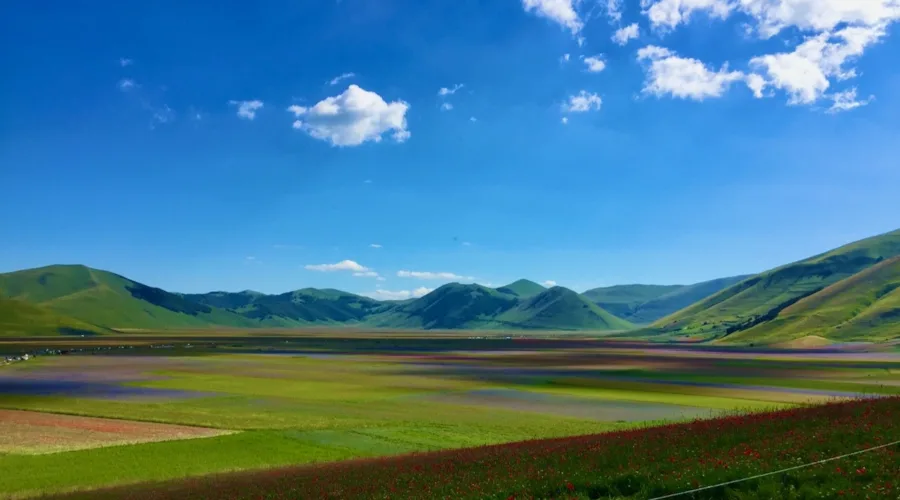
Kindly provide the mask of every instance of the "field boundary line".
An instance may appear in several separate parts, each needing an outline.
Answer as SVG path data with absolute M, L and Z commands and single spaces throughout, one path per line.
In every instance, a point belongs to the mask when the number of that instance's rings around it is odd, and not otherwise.
M 884 444 L 846 454 L 792 467 L 774 471 L 712 485 L 697 488 L 685 491 L 651 498 L 650 500 L 659 500 L 677 497 L 742 482 L 778 474 L 825 463 L 881 449 L 900 444 L 900 440 L 890 443 Z

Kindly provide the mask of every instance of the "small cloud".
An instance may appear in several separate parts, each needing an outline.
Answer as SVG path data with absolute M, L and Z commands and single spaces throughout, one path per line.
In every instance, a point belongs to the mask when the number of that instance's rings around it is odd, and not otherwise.
M 547 280 L 541 283 L 541 284 L 546 287 L 548 287 L 548 288 L 557 286 L 557 282 L 552 280 Z
M 352 260 L 344 260 L 334 264 L 307 265 L 303 267 L 308 270 L 322 272 L 350 271 L 357 272 L 367 272 L 369 269 Z
M 537 15 L 550 20 L 570 30 L 573 35 L 577 35 L 584 25 L 576 10 L 575 6 L 579 3 L 578 0 L 522 0 L 523 9 L 527 12 L 533 12 Z
M 599 54 L 596 56 L 585 57 L 583 60 L 587 67 L 588 71 L 593 73 L 602 72 L 606 67 L 606 63 L 602 58 L 602 54 Z
M 570 54 L 569 53 L 565 53 L 560 59 L 560 62 L 563 63 L 569 62 L 570 58 Z
M 375 279 L 378 281 L 386 281 L 386 278 L 382 277 L 383 276 L 379 276 Z M 379 285 L 375 285 L 379 287 L 381 286 Z
M 476 122 L 478 121 L 476 117 L 472 116 L 469 118 L 470 122 Z
M 391 136 L 398 143 L 404 142 L 411 136 L 407 126 L 406 113 L 409 108 L 409 104 L 401 100 L 388 103 L 379 94 L 365 90 L 352 83 L 344 92 L 336 96 L 326 98 L 309 108 L 296 105 L 290 106 L 287 110 L 297 117 L 291 127 L 303 131 L 313 138 L 325 141 L 334 146 L 358 146 L 368 141 L 379 143 L 385 133 L 392 132 Z
M 453 109 L 453 105 L 450 103 L 444 102 L 446 103 L 442 103 L 440 109 L 443 111 L 448 111 Z
M 727 64 L 716 70 L 708 68 L 702 61 L 690 58 L 682 58 L 669 49 L 652 45 L 639 49 L 637 55 L 638 60 L 646 63 L 647 76 L 642 93 L 659 97 L 667 95 L 678 98 L 702 101 L 708 98 L 721 97 L 733 82 L 744 80 L 745 76 L 742 72 L 728 70 Z
M 397 277 L 408 278 L 412 278 L 426 280 L 472 280 L 475 278 L 462 276 L 449 272 L 430 272 L 410 271 L 402 270 L 397 272 Z
M 472 246 L 472 243 L 467 241 L 464 241 L 460 244 L 463 246 Z
M 125 67 L 129 66 L 133 64 L 133 60 L 129 58 L 119 58 L 119 63 L 121 67 Z
M 561 123 L 565 125 L 566 124 L 568 123 L 568 117 L 565 117 L 565 116 L 561 118 Z
M 167 105 L 163 104 L 162 106 L 157 108 L 153 109 L 153 116 L 152 116 L 154 123 L 163 124 L 170 122 L 175 119 L 175 114 L 173 110 Z
M 247 255 L 246 260 L 251 261 L 256 260 L 256 257 L 254 256 L 248 256 Z
M 136 87 L 136 83 L 131 79 L 123 79 L 118 82 L 118 87 L 121 91 L 126 92 Z
M 256 112 L 264 106 L 263 102 L 259 100 L 239 101 L 232 100 L 228 103 L 238 107 L 237 116 L 244 119 L 251 120 L 255 119 Z
M 637 23 L 634 23 L 630 25 L 619 29 L 613 34 L 612 40 L 619 45 L 623 46 L 627 44 L 630 40 L 638 38 L 640 33 L 639 27 Z
M 357 277 L 361 277 L 378 278 L 379 274 L 377 272 L 373 271 L 364 271 L 362 272 L 354 272 L 351 276 Z
M 464 84 L 456 84 L 451 88 L 443 87 L 439 89 L 438 94 L 440 96 L 454 95 L 456 92 L 464 87 Z
M 611 21 L 613 21 L 616 23 L 620 22 L 622 17 L 623 0 L 607 0 L 607 15 Z
M 832 106 L 826 111 L 831 114 L 852 110 L 867 105 L 874 100 L 874 96 L 870 96 L 866 99 L 860 101 L 857 98 L 857 88 L 854 87 L 846 91 L 834 93 L 830 97 L 833 102 Z
M 567 102 L 563 103 L 562 108 L 563 112 L 585 112 L 593 110 L 599 110 L 602 104 L 602 100 L 599 95 L 582 90 L 578 93 L 580 94 L 570 96 Z
M 381 249 L 382 247 L 382 245 L 380 244 L 373 243 L 369 245 L 372 248 L 377 249 Z
M 347 72 L 340 75 L 332 79 L 328 82 L 331 85 L 335 85 L 339 83 L 341 81 L 345 79 L 352 78 L 356 76 L 355 73 L 351 72 Z

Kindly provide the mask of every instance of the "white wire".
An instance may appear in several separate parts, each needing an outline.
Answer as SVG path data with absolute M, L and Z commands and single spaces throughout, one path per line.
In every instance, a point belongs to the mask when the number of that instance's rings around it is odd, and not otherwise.
M 676 497 L 742 482 L 782 473 L 824 463 L 849 457 L 900 444 L 900 440 L 890 443 L 881 445 L 843 455 L 829 458 L 810 463 L 766 473 L 703 487 L 685 491 L 652 498 L 649 500 L 659 500 Z

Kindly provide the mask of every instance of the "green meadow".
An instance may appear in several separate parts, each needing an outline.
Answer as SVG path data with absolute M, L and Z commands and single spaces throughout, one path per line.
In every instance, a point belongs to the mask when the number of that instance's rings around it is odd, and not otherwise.
M 836 352 L 820 356 L 767 354 L 728 349 L 713 354 L 703 348 L 666 349 L 660 346 L 559 338 L 535 344 L 515 339 L 485 340 L 483 344 L 462 337 L 442 339 L 302 338 L 234 338 L 212 349 L 207 340 L 179 336 L 165 350 L 145 347 L 80 352 L 64 356 L 45 356 L 0 368 L 0 408 L 226 429 L 237 432 L 223 436 L 104 447 L 45 454 L 0 454 L 0 496 L 16 497 L 250 469 L 388 455 L 592 433 L 741 412 L 798 406 L 860 395 L 893 394 L 900 391 L 900 356 L 895 352 L 851 354 Z

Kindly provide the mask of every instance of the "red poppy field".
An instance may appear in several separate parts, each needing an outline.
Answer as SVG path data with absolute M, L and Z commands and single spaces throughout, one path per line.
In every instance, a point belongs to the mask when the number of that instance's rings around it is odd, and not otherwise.
M 843 402 L 772 412 L 733 416 L 634 430 L 557 439 L 539 440 L 448 451 L 249 472 L 216 475 L 162 483 L 150 483 L 68 495 L 64 498 L 200 499 L 205 498 L 253 499 L 334 498 L 484 498 L 507 499 L 546 498 L 656 498 L 815 462 L 900 440 L 900 396 Z M 769 476 L 681 495 L 677 498 L 800 498 L 900 498 L 900 444 Z

